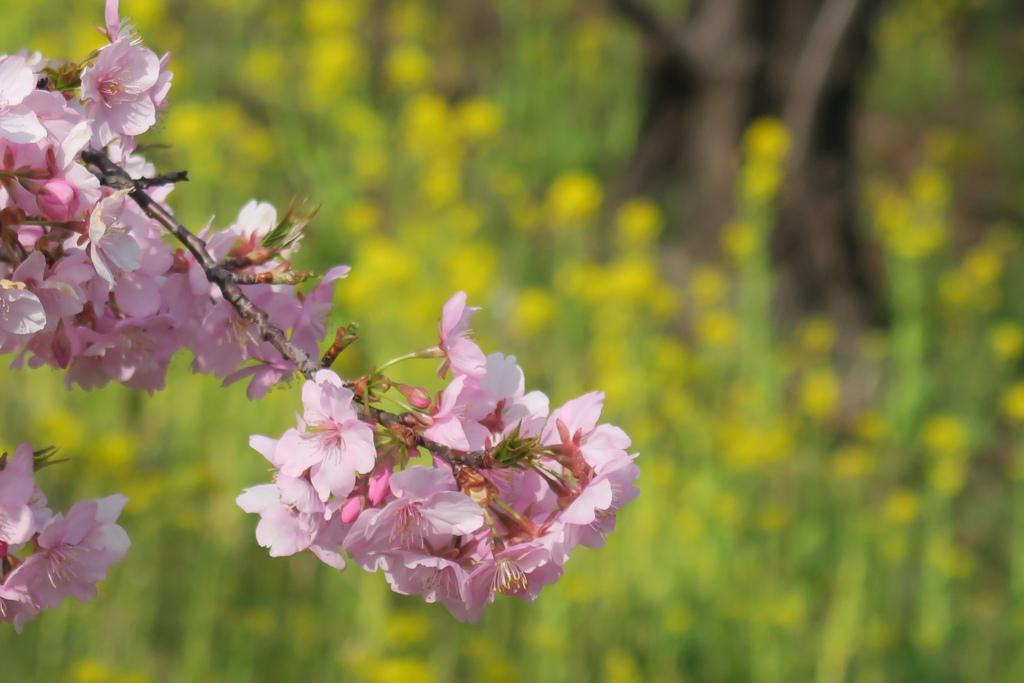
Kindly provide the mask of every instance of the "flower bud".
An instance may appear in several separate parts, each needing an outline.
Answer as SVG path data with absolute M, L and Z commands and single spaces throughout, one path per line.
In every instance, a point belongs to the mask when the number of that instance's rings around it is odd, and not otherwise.
M 369 484 L 369 490 L 368 495 L 371 505 L 377 506 L 386 496 L 390 490 L 389 483 L 391 474 L 391 470 L 386 468 L 378 475 L 371 477 Z
M 428 408 L 431 402 L 429 393 L 421 387 L 416 387 L 404 384 L 393 382 L 392 386 L 400 392 L 409 402 L 414 407 L 422 410 Z
M 65 180 L 59 179 L 54 179 L 47 182 L 37 194 L 37 202 L 43 214 L 50 219 L 59 222 L 66 222 L 75 216 L 78 212 L 80 205 L 79 191 L 74 185 Z
M 363 500 L 361 496 L 357 495 L 353 495 L 343 504 L 340 511 L 341 517 L 341 521 L 346 524 L 351 524 L 358 516 L 362 510 L 363 504 Z

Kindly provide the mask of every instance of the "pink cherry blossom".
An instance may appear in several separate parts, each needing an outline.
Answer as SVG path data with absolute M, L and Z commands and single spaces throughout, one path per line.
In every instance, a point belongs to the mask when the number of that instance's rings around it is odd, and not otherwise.
M 94 123 L 94 144 L 102 147 L 120 135 L 136 136 L 145 132 L 156 123 L 157 105 L 151 92 L 159 83 L 161 66 L 159 58 L 150 50 L 135 45 L 130 36 L 124 35 L 100 50 L 95 62 L 82 72 L 82 93 L 86 114 Z
M 460 291 L 451 297 L 444 306 L 442 317 L 438 324 L 440 340 L 439 346 L 445 357 L 444 361 L 438 371 L 438 375 L 444 378 L 450 366 L 456 376 L 463 375 L 478 377 L 483 374 L 486 360 L 482 350 L 469 337 L 470 332 L 469 325 L 471 320 L 480 307 L 466 307 L 467 295 Z
M 285 502 L 283 493 L 277 484 L 268 484 L 249 488 L 235 500 L 245 512 L 258 514 L 262 517 L 256 528 L 257 541 L 261 546 L 269 548 L 271 557 L 288 556 L 309 548 L 312 544 L 324 519 L 322 514 L 314 512 L 302 512 L 294 505 Z
M 599 470 L 596 477 L 572 504 L 564 510 L 559 519 L 566 525 L 566 533 L 570 542 L 592 548 L 603 547 L 606 535 L 615 529 L 615 513 L 622 507 L 637 497 L 640 491 L 633 483 L 639 476 L 639 468 L 632 462 L 632 458 L 624 458 L 609 462 Z
M 129 387 L 152 393 L 164 387 L 166 371 L 174 352 L 180 347 L 180 335 L 175 331 L 173 320 L 167 316 L 155 316 L 147 318 L 131 318 L 120 320 L 103 319 L 97 322 L 97 330 L 83 329 L 78 332 L 83 347 L 72 364 L 65 379 L 67 384 L 77 383 L 86 390 L 105 385 L 112 379 Z
M 143 252 L 139 244 L 119 218 L 126 192 L 121 191 L 105 199 L 91 211 L 89 219 L 88 250 L 91 261 L 100 277 L 110 286 L 114 285 L 116 276 L 121 272 L 133 270 L 139 267 Z
M 492 602 L 498 593 L 520 597 L 530 602 L 536 598 L 542 587 L 557 580 L 563 572 L 561 565 L 553 560 L 551 549 L 540 540 L 512 545 L 496 552 L 472 572 L 467 581 L 465 620 L 473 623 L 478 622 L 487 603 Z M 464 618 L 459 614 L 454 614 L 458 618 Z
M 28 596 L 32 603 L 44 608 L 54 608 L 68 596 L 84 602 L 96 597 L 96 583 L 106 577 L 107 569 L 125 556 L 130 542 L 123 529 L 115 523 L 127 499 L 116 495 L 104 499 L 79 501 L 73 505 L 66 517 L 59 514 L 50 519 L 36 541 L 38 549 L 8 575 L 4 584 L 5 589 L 19 591 Z
M 439 548 L 451 541 L 453 536 L 467 535 L 484 525 L 484 516 L 480 506 L 467 496 L 457 491 L 455 480 L 446 468 L 431 468 L 415 466 L 393 474 L 390 479 L 390 488 L 394 498 L 382 509 L 364 511 L 353 525 L 344 547 L 355 560 L 365 567 L 372 567 L 387 563 L 381 553 L 386 549 L 423 551 L 427 548 Z
M 445 557 L 405 551 L 397 551 L 392 554 L 392 561 L 386 574 L 389 583 L 395 592 L 405 595 L 421 594 L 426 603 L 443 602 L 455 616 L 465 614 L 466 590 L 469 571 L 456 560 Z
M 477 422 L 467 418 L 468 405 L 461 401 L 462 394 L 468 389 L 470 378 L 464 375 L 454 377 L 442 395 L 441 401 L 433 415 L 433 425 L 423 432 L 426 437 L 456 450 L 467 451 L 482 449 L 489 434 L 488 430 Z
M 0 473 L 0 541 L 5 547 L 24 543 L 30 539 L 36 531 L 35 521 L 30 503 L 34 492 L 33 465 L 33 452 L 30 444 L 22 443 L 13 453 Z
M 95 276 L 95 271 L 86 261 L 85 255 L 79 251 L 67 254 L 51 267 L 47 266 L 46 260 L 41 252 L 35 251 L 19 265 L 14 274 L 15 280 L 22 282 L 39 300 L 45 312 L 45 322 L 41 331 L 52 332 L 61 320 L 75 315 L 82 311 L 87 300 L 83 286 Z
M 27 335 L 43 330 L 46 324 L 46 315 L 42 304 L 37 296 L 27 288 L 24 283 L 7 280 L 0 280 L 0 338 L 8 334 L 13 335 Z
M 31 143 L 42 139 L 46 135 L 46 131 L 40 123 L 34 111 L 23 102 L 35 89 L 36 78 L 23 56 L 1 56 L 0 61 L 0 139 L 5 139 L 17 143 Z
M 78 188 L 67 180 L 59 179 L 54 179 L 47 182 L 39 192 L 37 196 L 37 201 L 41 212 L 52 220 L 60 222 L 68 221 L 79 212 L 81 205 L 81 197 Z
M 13 623 L 16 631 L 21 634 L 25 622 L 31 620 L 40 613 L 42 608 L 33 602 L 30 595 L 21 587 L 8 586 L 0 584 L 0 623 L 6 622 Z
M 299 428 L 288 430 L 278 444 L 282 473 L 296 478 L 309 470 L 311 482 L 323 502 L 332 496 L 342 499 L 348 496 L 354 486 L 356 474 L 371 472 L 377 459 L 372 427 L 361 421 L 352 403 L 355 396 L 334 372 L 321 369 L 313 380 L 305 382 L 302 389 L 304 415 Z

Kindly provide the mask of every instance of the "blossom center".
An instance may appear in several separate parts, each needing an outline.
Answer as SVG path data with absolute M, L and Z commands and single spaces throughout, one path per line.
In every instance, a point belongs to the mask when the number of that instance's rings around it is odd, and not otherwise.
M 515 561 L 507 558 L 503 558 L 498 561 L 497 570 L 494 577 L 492 585 L 492 590 L 507 595 L 514 595 L 526 590 L 528 585 L 528 580 L 525 574 Z
M 70 581 L 75 574 L 74 567 L 76 556 L 82 549 L 65 543 L 62 544 L 50 550 L 48 554 L 50 562 L 50 566 L 47 573 L 50 583 L 53 588 L 57 588 L 60 584 Z
M 413 503 L 401 507 L 398 511 L 392 524 L 390 539 L 392 544 L 405 548 L 414 548 L 422 549 L 424 545 L 424 536 L 429 527 L 428 522 L 417 504 Z

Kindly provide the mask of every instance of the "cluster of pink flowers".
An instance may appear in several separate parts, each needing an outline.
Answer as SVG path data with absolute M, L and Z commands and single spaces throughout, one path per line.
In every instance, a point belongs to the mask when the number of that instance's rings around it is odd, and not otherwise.
M 97 595 L 96 583 L 106 577 L 107 568 L 124 558 L 130 543 L 125 531 L 115 523 L 127 499 L 118 495 L 98 500 L 80 500 L 73 505 L 66 515 L 55 514 L 47 506 L 47 498 L 34 484 L 35 464 L 45 462 L 46 452 L 34 453 L 30 444 L 20 444 L 13 454 L 0 456 L 0 622 L 13 622 L 17 630 L 43 610 L 53 608 L 70 596 L 84 603 Z
M 251 326 L 241 321 L 189 252 L 166 244 L 163 227 L 146 216 L 125 194 L 104 187 L 80 161 L 83 149 L 103 150 L 136 178 L 154 176 L 153 166 L 134 152 L 136 137 L 154 126 L 171 84 L 168 61 L 139 44 L 130 27 L 118 20 L 116 0 L 108 2 L 106 34 L 110 42 L 76 65 L 53 65 L 37 55 L 0 55 L 0 341 L 0 353 L 19 352 L 16 364 L 47 365 L 67 369 L 66 382 L 91 390 L 112 380 L 150 393 L 163 387 L 171 355 L 184 346 L 194 354 L 193 369 L 231 382 L 250 376 L 249 397 L 257 398 L 295 370 Z M 236 223 L 216 232 L 208 226 L 202 235 L 215 259 L 234 259 L 238 274 L 273 274 L 296 247 L 306 217 L 290 212 L 280 220 L 273 206 L 253 201 L 241 210 Z M 292 342 L 313 356 L 324 334 L 331 293 L 330 282 L 347 274 L 347 268 L 336 268 L 306 297 L 297 294 L 292 284 L 257 284 L 246 291 L 279 328 L 296 330 Z M 163 202 L 173 186 L 169 184 L 149 190 L 150 197 Z
M 425 389 L 397 383 L 378 370 L 350 382 L 324 368 L 356 335 L 339 329 L 334 345 L 318 364 L 335 281 L 348 275 L 348 266 L 335 266 L 307 293 L 296 291 L 307 275 L 291 270 L 290 260 L 311 215 L 250 201 L 232 225 L 215 231 L 209 223 L 196 237 L 158 211 L 152 220 L 140 206 L 165 200 L 176 178 L 161 177 L 136 150 L 136 138 L 155 124 L 171 84 L 167 55 L 159 59 L 119 18 L 117 0 L 107 0 L 104 34 L 109 42 L 77 64 L 50 63 L 38 55 L 0 55 L 0 353 L 16 353 L 14 367 L 50 365 L 66 370 L 66 382 L 88 390 L 115 381 L 150 393 L 163 388 L 171 356 L 184 347 L 193 355 L 192 369 L 230 383 L 246 378 L 252 400 L 301 371 L 303 414 L 278 440 L 254 435 L 249 443 L 275 467 L 273 483 L 247 489 L 237 500 L 243 510 L 261 515 L 255 536 L 275 557 L 310 550 L 328 565 L 343 570 L 347 557 L 368 571 L 382 570 L 394 591 L 443 602 L 458 619 L 476 621 L 498 592 L 534 600 L 542 586 L 558 579 L 574 546 L 601 547 L 619 509 L 636 496 L 637 467 L 624 431 L 598 423 L 604 395 L 591 392 L 550 412 L 546 395 L 525 391 L 523 373 L 513 356 L 485 355 L 469 334 L 474 312 L 461 291 L 444 305 L 437 345 L 401 357 L 442 359 L 438 375 L 452 379 L 433 401 Z M 51 450 L 35 452 L 26 443 L 0 461 L 0 620 L 21 624 L 70 596 L 89 600 L 109 566 L 123 558 L 130 542 L 115 521 L 127 499 L 120 496 L 76 502 L 66 516 L 52 514 L 34 482 L 34 471 L 47 463 Z M 390 390 L 398 393 L 405 412 L 395 415 L 374 406 Z M 172 247 L 165 239 L 165 224 L 186 247 Z
M 274 466 L 274 483 L 248 488 L 237 500 L 242 509 L 261 516 L 255 535 L 274 557 L 309 549 L 334 568 L 346 567 L 342 551 L 367 571 L 383 570 L 393 590 L 402 594 L 422 594 L 427 602 L 442 601 L 457 619 L 476 622 L 497 592 L 533 600 L 543 586 L 558 579 L 573 546 L 601 547 L 615 523 L 615 513 L 639 493 L 633 483 L 639 475 L 628 437 L 619 427 L 598 423 L 604 395 L 591 392 L 549 412 L 548 398 L 538 391 L 524 393 L 524 375 L 514 358 L 497 353 L 486 356 L 468 336 L 468 323 L 476 309 L 467 307 L 464 293 L 457 294 L 446 304 L 440 324 L 440 344 L 411 356 L 444 358 L 441 373 L 452 370 L 452 380 L 436 400 L 422 409 L 411 408 L 397 428 L 384 429 L 368 407 L 373 397 L 360 387 L 394 384 L 379 374 L 348 384 L 327 369 L 303 385 L 303 416 L 277 440 L 254 435 L 249 443 Z M 403 394 L 419 395 L 423 391 L 404 386 Z M 433 455 L 421 459 L 420 446 Z

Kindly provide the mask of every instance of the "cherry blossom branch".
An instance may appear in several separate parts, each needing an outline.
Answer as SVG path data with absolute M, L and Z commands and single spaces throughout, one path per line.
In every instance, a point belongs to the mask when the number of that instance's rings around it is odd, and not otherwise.
M 136 187 L 144 189 L 182 182 L 188 182 L 187 171 L 179 171 L 159 175 L 149 178 L 142 178 L 135 180 Z
M 151 218 L 159 223 L 184 245 L 202 267 L 209 281 L 215 284 L 239 315 L 255 327 L 263 340 L 267 341 L 286 359 L 293 363 L 304 377 L 311 379 L 321 367 L 319 363 L 312 359 L 303 351 L 289 341 L 284 331 L 270 322 L 268 314 L 253 303 L 242 291 L 235 279 L 235 275 L 214 260 L 207 250 L 205 242 L 182 225 L 161 205 L 144 192 L 144 186 L 130 176 L 125 170 L 113 163 L 106 154 L 93 150 L 82 151 L 83 161 L 99 170 L 94 172 L 103 184 L 118 190 L 129 190 L 128 196 Z
M 306 379 L 312 379 L 318 371 L 330 365 L 341 351 L 356 339 L 354 330 L 343 328 L 339 330 L 334 344 L 319 362 L 291 343 L 284 331 L 271 322 L 267 313 L 253 302 L 242 292 L 240 284 L 255 284 L 264 280 L 234 273 L 214 259 L 206 248 L 206 243 L 178 221 L 161 205 L 144 192 L 148 184 L 143 180 L 134 179 L 104 153 L 96 150 L 82 151 L 82 159 L 95 169 L 94 173 L 102 184 L 117 190 L 129 190 L 128 196 L 151 218 L 159 223 L 189 250 L 203 269 L 209 281 L 218 286 L 224 297 L 242 318 L 254 326 L 264 340 L 272 344 L 282 357 L 292 362 Z M 409 412 L 393 414 L 369 405 L 365 398 L 357 394 L 356 400 L 369 420 L 386 428 L 411 449 L 422 447 L 448 462 L 478 469 L 499 466 L 488 450 L 461 453 L 425 437 L 416 430 L 426 427 L 420 416 Z M 185 177 L 185 171 L 174 174 L 166 174 L 157 178 Z

